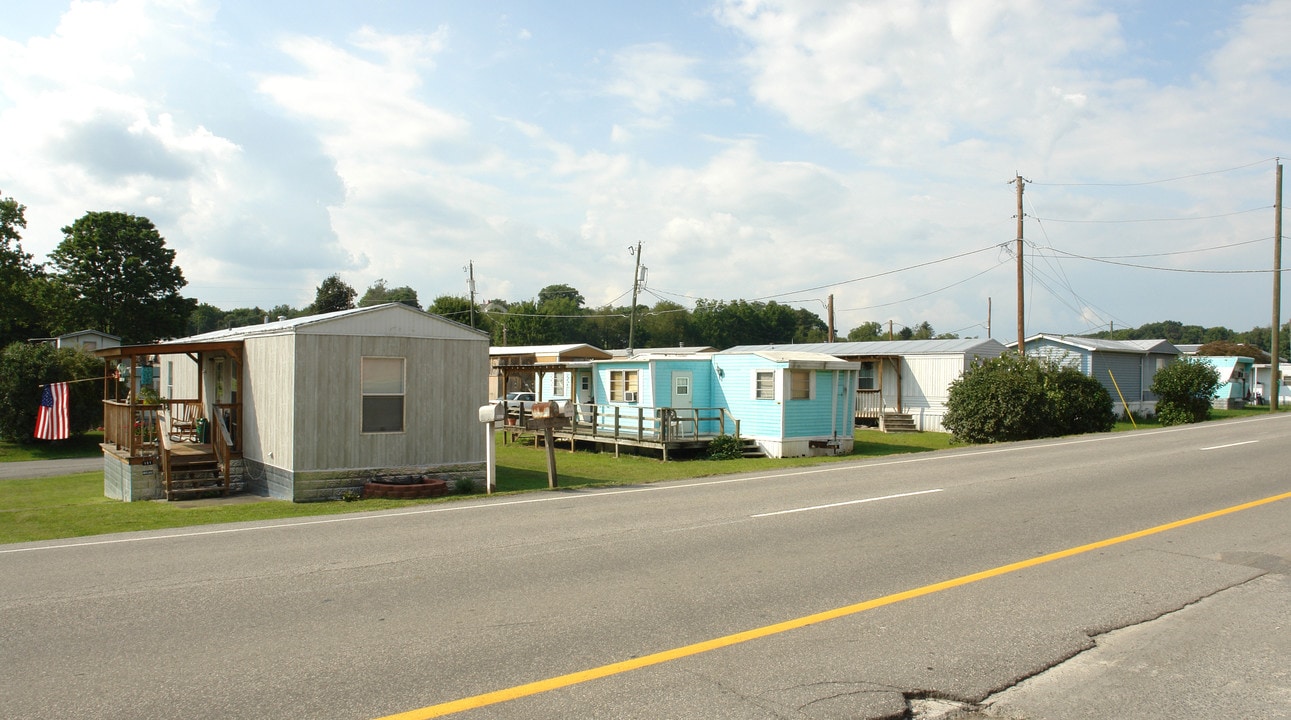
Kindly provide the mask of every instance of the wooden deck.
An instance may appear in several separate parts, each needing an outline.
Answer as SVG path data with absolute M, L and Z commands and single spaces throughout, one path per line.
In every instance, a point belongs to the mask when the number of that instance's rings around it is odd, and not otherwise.
M 653 407 L 581 404 L 574 406 L 574 415 L 564 427 L 552 430 L 554 441 L 568 443 L 572 452 L 579 442 L 614 448 L 616 457 L 622 447 L 647 449 L 660 452 L 665 462 L 671 452 L 706 449 L 713 439 L 722 435 L 739 436 L 739 422 L 723 408 L 659 408 Z M 528 433 L 526 412 L 520 410 L 509 415 L 503 429 L 511 436 Z
M 105 450 L 125 460 L 136 459 L 159 464 L 161 472 L 162 491 L 168 501 L 198 495 L 220 494 L 226 496 L 232 491 L 231 463 L 240 456 L 236 438 L 228 424 L 237 414 L 226 409 L 233 406 L 217 406 L 216 418 L 207 422 L 199 404 L 191 401 L 173 401 L 157 406 L 105 401 Z

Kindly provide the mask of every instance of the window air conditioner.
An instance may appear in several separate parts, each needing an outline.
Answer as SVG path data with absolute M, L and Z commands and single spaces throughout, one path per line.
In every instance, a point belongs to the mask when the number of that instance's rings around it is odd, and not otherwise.
M 638 392 L 624 392 L 624 401 L 626 402 L 633 403 L 638 401 Z

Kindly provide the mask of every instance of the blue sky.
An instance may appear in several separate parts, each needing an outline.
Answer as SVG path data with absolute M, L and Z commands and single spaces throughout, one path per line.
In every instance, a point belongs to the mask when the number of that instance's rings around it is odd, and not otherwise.
M 223 308 L 309 304 L 321 279 L 335 272 L 361 292 L 376 280 L 414 287 L 422 300 L 465 293 L 469 261 L 482 298 L 531 299 L 547 284 L 572 284 L 592 306 L 627 303 L 637 242 L 649 274 L 643 300 L 774 299 L 820 313 L 832 293 L 841 332 L 872 320 L 985 337 L 990 303 L 992 336 L 1007 343 L 1016 336 L 1015 172 L 1026 178 L 1026 332 L 1078 332 L 1166 320 L 1243 330 L 1270 323 L 1274 159 L 1291 152 L 1291 3 L 1145 2 L 730 0 L 718 2 L 295 2 L 156 0 L 0 2 L 0 190 L 28 207 L 23 247 L 41 259 L 61 241 L 61 229 L 89 210 L 117 210 L 150 217 L 177 253 L 191 296 Z

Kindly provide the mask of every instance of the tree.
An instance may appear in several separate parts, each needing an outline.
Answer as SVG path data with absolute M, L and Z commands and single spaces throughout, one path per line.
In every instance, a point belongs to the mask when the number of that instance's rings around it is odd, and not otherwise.
M 174 263 L 175 255 L 149 219 L 119 212 L 90 212 L 62 230 L 65 238 L 49 256 L 58 273 L 53 279 L 66 306 L 58 309 L 62 317 L 61 330 L 92 328 L 120 336 L 125 344 L 149 342 L 182 334 L 196 301 L 182 297 L 179 292 L 187 284 L 182 272 Z
M 1115 422 L 1111 397 L 1098 381 L 1077 371 L 1046 360 L 1009 353 L 996 358 L 976 363 L 950 386 L 943 426 L 950 430 L 957 441 L 972 443 L 988 443 L 1104 431 L 1111 429 Z
M 585 300 L 581 293 L 571 286 L 564 284 L 548 285 L 539 291 L 537 302 L 539 306 L 557 298 L 566 298 L 573 301 L 575 308 L 581 308 L 585 304 Z
M 316 297 L 314 302 L 310 307 L 311 313 L 318 314 L 350 309 L 355 308 L 354 301 L 357 294 L 354 288 L 344 282 L 336 273 L 324 279 L 316 291 Z
M 442 295 L 435 298 L 426 309 L 427 312 L 438 315 L 468 326 L 472 320 L 472 310 L 470 300 L 464 297 L 449 295 Z M 482 312 L 476 311 L 474 315 L 476 328 L 487 330 L 491 327 L 489 318 Z
M 853 342 L 862 342 L 877 341 L 883 339 L 883 329 L 881 323 L 874 321 L 870 321 L 856 327 L 851 330 L 847 335 L 846 340 Z
M 0 347 L 33 336 L 40 325 L 40 317 L 35 300 L 36 283 L 43 277 L 42 268 L 32 262 L 32 256 L 22 250 L 20 229 L 26 227 L 25 207 L 12 198 L 0 198 L 0 309 Z
M 1209 418 L 1212 402 L 1219 384 L 1219 374 L 1216 368 L 1203 360 L 1185 357 L 1157 371 L 1149 391 L 1158 397 L 1156 411 L 1159 423 L 1166 426 L 1204 421 Z
M 220 324 L 224 317 L 225 313 L 217 307 L 204 302 L 199 304 L 190 312 L 186 328 L 186 335 L 194 335 L 206 333 L 220 328 Z
M 69 348 L 56 348 L 51 345 L 17 342 L 6 346 L 0 356 L 0 439 L 26 444 L 36 442 L 33 433 L 43 385 L 56 382 L 102 377 L 104 361 L 87 352 Z M 86 382 L 69 384 L 69 430 L 75 436 L 100 425 L 103 417 L 99 383 Z
M 359 308 L 394 302 L 400 302 L 417 309 L 421 309 L 416 291 L 407 286 L 403 286 L 395 288 L 388 288 L 385 279 L 378 279 L 367 289 L 358 304 Z
M 1270 363 L 1270 355 L 1261 348 L 1243 343 L 1232 342 L 1227 340 L 1218 340 L 1205 343 L 1199 347 L 1196 354 L 1200 356 L 1219 357 L 1250 357 L 1257 363 Z

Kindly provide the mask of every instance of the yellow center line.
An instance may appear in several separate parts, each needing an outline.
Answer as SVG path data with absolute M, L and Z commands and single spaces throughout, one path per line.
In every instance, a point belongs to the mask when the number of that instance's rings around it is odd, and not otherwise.
M 426 707 L 386 716 L 376 720 L 423 720 L 488 706 L 680 659 L 852 615 L 1052 562 L 1291 498 L 1288 492 L 1107 539 L 870 600 L 623 661 Z

